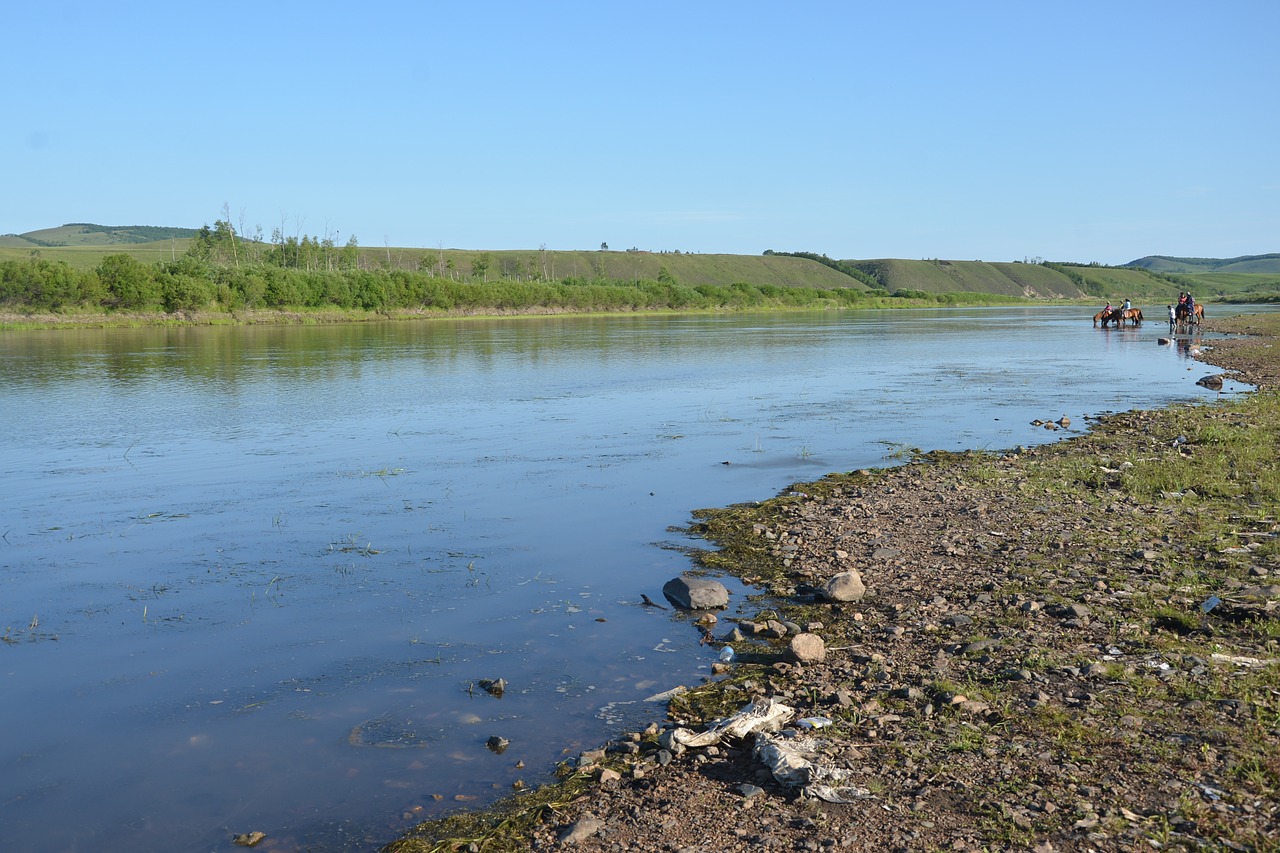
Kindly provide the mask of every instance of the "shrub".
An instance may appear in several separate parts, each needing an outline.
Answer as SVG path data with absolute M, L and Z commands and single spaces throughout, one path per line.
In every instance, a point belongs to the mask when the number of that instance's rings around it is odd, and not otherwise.
M 140 309 L 153 308 L 162 302 L 161 289 L 152 269 L 144 265 L 128 254 L 113 254 L 105 257 L 96 269 L 98 277 L 106 291 L 109 307 L 124 309 Z

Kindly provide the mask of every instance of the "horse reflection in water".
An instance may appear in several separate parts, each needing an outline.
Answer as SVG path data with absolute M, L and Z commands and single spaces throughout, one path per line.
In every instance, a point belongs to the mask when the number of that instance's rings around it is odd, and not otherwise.
M 1179 356 L 1194 360 L 1201 352 L 1201 341 L 1199 338 L 1193 339 L 1189 337 L 1182 337 L 1180 338 L 1175 338 L 1174 341 Z

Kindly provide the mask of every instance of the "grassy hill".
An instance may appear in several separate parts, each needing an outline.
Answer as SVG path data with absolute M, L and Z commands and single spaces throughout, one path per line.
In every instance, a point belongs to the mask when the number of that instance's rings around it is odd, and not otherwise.
M 1046 266 L 1016 263 L 992 263 L 977 261 L 915 260 L 881 259 L 849 262 L 876 280 L 882 288 L 892 293 L 901 290 L 931 293 L 950 292 L 984 292 L 1016 297 L 1047 298 L 1077 298 L 1083 295 L 1080 287 L 1068 277 Z
M 579 279 L 656 280 L 664 273 L 682 284 L 728 285 L 736 282 L 791 287 L 867 289 L 861 282 L 812 260 L 791 257 L 717 254 L 655 253 L 636 251 L 582 251 L 514 250 L 487 251 L 394 248 L 389 249 L 360 249 L 362 262 L 402 268 L 451 270 L 470 276 L 478 261 L 488 260 L 487 278 L 533 277 L 555 280 L 571 277 Z
M 1126 266 L 1143 268 L 1166 273 L 1235 273 L 1280 275 L 1280 253 L 1242 256 L 1227 259 L 1209 258 L 1194 258 L 1163 256 L 1147 256 L 1131 262 Z
M 1180 290 L 1191 290 L 1202 298 L 1244 298 L 1280 295 L 1280 254 L 1256 255 L 1225 259 L 1147 256 L 1121 268 L 1074 264 L 892 259 L 836 261 L 810 253 L 749 255 L 662 253 L 639 251 L 470 250 L 382 247 L 360 247 L 358 264 L 364 268 L 423 270 L 458 280 L 510 279 L 552 281 L 565 279 L 627 281 L 668 279 L 686 286 L 747 284 L 822 289 L 849 288 L 867 291 L 868 284 L 893 294 L 987 293 L 1016 298 L 1067 299 L 1132 299 L 1149 304 L 1171 302 Z M 0 260 L 35 257 L 62 262 L 81 270 L 96 268 L 107 255 L 124 253 L 148 264 L 182 257 L 197 229 L 147 226 L 106 226 L 72 222 L 59 227 L 0 237 Z M 251 263 L 266 256 L 269 245 L 240 239 L 238 261 Z M 328 254 L 317 263 L 329 264 Z
M 36 257 L 63 261 L 77 269 L 87 269 L 97 266 L 106 255 L 125 252 L 147 263 L 172 259 L 183 254 L 187 249 L 197 229 L 153 226 L 105 226 L 87 223 L 70 223 L 58 227 L 0 236 L 0 260 Z
M 11 248 L 23 248 L 40 247 L 45 248 L 87 246 L 99 247 L 127 244 L 139 244 L 194 237 L 197 229 L 149 226 L 105 226 L 88 223 L 71 223 L 54 228 L 42 229 L 21 234 L 11 234 L 0 236 L 0 246 Z
M 85 270 L 98 266 L 106 255 L 123 253 L 128 254 L 145 263 L 154 263 L 160 261 L 169 261 L 182 256 L 190 244 L 190 239 L 163 240 L 145 243 L 130 243 L 95 245 L 53 246 L 37 246 L 30 244 L 15 245 L 11 243 L 12 237 L 0 237 L 0 261 L 33 257 L 64 262 L 76 269 Z
M 682 284 L 728 285 L 737 282 L 787 287 L 867 289 L 861 282 L 812 260 L 778 256 L 654 253 L 634 251 L 468 250 L 383 247 L 362 247 L 359 251 L 361 267 L 403 269 L 429 269 L 448 277 L 565 279 L 657 280 L 664 272 Z M 86 226 L 71 226 L 0 237 L 0 260 L 34 257 L 63 262 L 81 271 L 96 267 L 107 255 L 125 253 L 147 264 L 180 257 L 190 245 L 193 229 L 154 229 L 172 232 L 172 236 L 143 242 L 125 238 L 145 235 L 147 231 L 122 229 L 80 230 Z M 269 246 L 241 240 L 242 256 L 248 259 L 263 256 Z M 482 263 L 488 266 L 486 274 L 476 272 Z

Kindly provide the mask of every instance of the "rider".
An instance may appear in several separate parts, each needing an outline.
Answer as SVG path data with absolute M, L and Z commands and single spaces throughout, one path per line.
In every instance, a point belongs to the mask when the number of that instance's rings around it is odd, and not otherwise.
M 1126 311 L 1131 310 L 1131 304 L 1130 299 L 1126 298 L 1123 303 L 1121 310 Z

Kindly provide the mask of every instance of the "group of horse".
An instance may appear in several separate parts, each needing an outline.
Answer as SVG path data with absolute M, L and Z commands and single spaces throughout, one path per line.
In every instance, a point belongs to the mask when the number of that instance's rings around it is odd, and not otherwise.
M 1121 326 L 1127 320 L 1137 327 L 1144 319 L 1141 310 L 1136 308 L 1125 309 L 1115 308 L 1109 311 L 1105 309 L 1094 315 L 1093 319 L 1095 328 L 1101 320 L 1102 327 L 1107 327 L 1108 323 L 1114 322 L 1117 327 Z
M 1136 326 L 1142 323 L 1144 318 L 1141 310 L 1136 308 L 1125 309 L 1119 308 L 1114 308 L 1109 311 L 1104 309 L 1093 316 L 1093 323 L 1096 328 L 1100 322 L 1104 329 L 1110 323 L 1114 323 L 1117 328 L 1123 325 L 1127 321 Z M 1175 325 L 1181 329 L 1199 326 L 1204 318 L 1204 308 L 1202 304 L 1196 302 L 1192 307 L 1180 302 L 1175 308 Z

